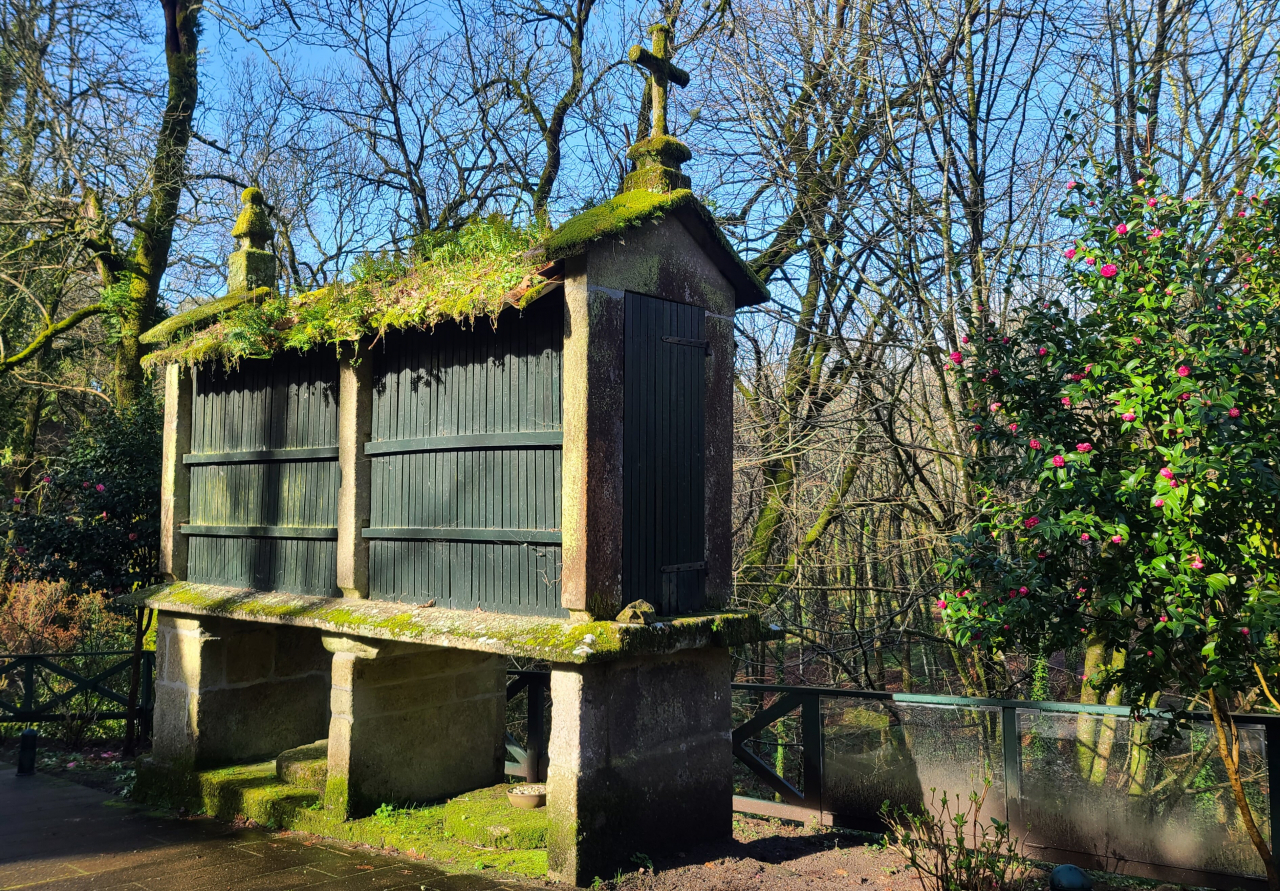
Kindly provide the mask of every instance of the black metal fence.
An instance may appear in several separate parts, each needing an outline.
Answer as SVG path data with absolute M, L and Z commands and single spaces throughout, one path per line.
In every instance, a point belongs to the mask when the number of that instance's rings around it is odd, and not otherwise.
M 30 724 L 44 722 L 123 720 L 128 714 L 133 652 L 128 650 L 86 652 L 0 655 L 0 723 Z M 143 650 L 139 676 L 138 714 L 144 737 L 148 735 L 152 723 L 155 653 Z

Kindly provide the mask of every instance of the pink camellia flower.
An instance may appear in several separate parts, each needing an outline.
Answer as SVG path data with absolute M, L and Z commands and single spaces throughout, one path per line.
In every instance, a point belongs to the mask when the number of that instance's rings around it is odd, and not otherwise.
M 1117 534 L 1112 536 L 1111 541 L 1114 544 L 1119 544 L 1123 543 L 1123 537 Z
M 1160 475 L 1166 479 L 1171 479 L 1174 477 L 1174 473 L 1171 468 L 1165 467 L 1160 470 Z
M 1077 185 L 1076 181 L 1072 180 L 1070 180 L 1067 184 L 1067 188 L 1069 189 L 1073 189 Z
M 992 412 L 998 412 L 1002 406 L 1002 403 L 998 402 L 994 402 L 990 404 L 989 409 Z
M 15 546 L 15 552 L 20 556 L 25 555 L 28 549 L 24 546 Z
M 1129 422 L 1136 420 L 1136 414 L 1129 412 L 1122 414 L 1122 420 Z
M 1091 444 L 1087 443 L 1079 443 L 1076 447 L 1077 451 L 1081 453 L 1087 453 L 1091 452 L 1093 448 Z
M 1168 619 L 1167 615 L 1161 615 L 1160 617 L 1160 621 L 1162 622 L 1166 622 L 1169 620 Z
M 1053 466 L 1060 468 L 1065 467 L 1065 458 L 1061 455 L 1056 455 L 1051 459 Z
M 1153 505 L 1157 508 L 1162 508 L 1165 504 L 1164 500 L 1160 498 L 1156 498 L 1153 502 Z
M 52 478 L 49 476 L 45 476 L 42 480 L 43 483 L 47 484 L 52 482 Z
M 1156 199 L 1153 197 L 1148 199 L 1147 204 L 1148 207 L 1156 207 L 1157 203 Z
M 1032 438 L 1029 443 L 1030 448 L 1034 450 L 1038 450 L 1042 448 L 1041 442 L 1037 439 Z
M 1019 426 L 1017 423 L 1011 423 L 1009 426 L 1010 432 L 1016 434 Z
M 1113 264 L 1104 264 L 1099 271 L 1103 278 L 1110 278 L 1115 276 L 1118 271 L 1117 267 Z
M 1077 253 L 1075 248 L 1071 247 L 1064 251 L 1064 256 L 1068 259 L 1074 259 Z
M 961 340 L 962 344 L 968 344 L 969 342 L 969 338 L 966 334 L 960 338 L 962 339 Z
M 940 609 L 945 608 L 946 605 L 945 600 L 939 599 L 937 602 L 937 607 Z
M 97 484 L 95 488 L 98 493 L 104 492 L 106 488 L 104 484 Z
M 87 481 L 82 483 L 82 488 L 86 488 L 85 489 L 89 488 L 91 484 Z
M 1071 407 L 1072 403 L 1070 397 L 1062 397 L 1061 404 L 1065 407 Z
M 1189 376 L 1190 370 L 1188 366 L 1184 365 L 1177 366 L 1176 373 L 1181 377 L 1185 377 Z
M 1158 228 L 1154 228 L 1148 236 L 1148 240 L 1154 240 L 1160 238 L 1164 234 L 1162 230 Z
M 1250 629 L 1246 627 L 1241 629 L 1241 633 L 1246 636 L 1250 634 Z
M 1198 570 L 1204 568 L 1204 564 L 1203 563 L 1198 556 L 1193 556 L 1192 560 L 1190 564 L 1190 568 Z
M 1090 535 L 1087 533 L 1082 533 L 1080 537 L 1080 542 L 1088 542 L 1090 539 Z
M 1178 401 L 1183 402 L 1188 401 L 1191 397 L 1191 393 L 1184 393 L 1179 395 Z
M 1141 338 L 1135 335 L 1132 340 L 1134 344 L 1138 345 L 1142 345 L 1143 342 Z
M 1028 529 L 1032 529 L 1039 524 L 1040 520 L 1037 516 L 1033 516 L 1024 520 L 1024 527 Z
M 1084 373 L 1074 373 L 1069 376 L 1073 381 L 1078 382 L 1084 379 Z
M 1025 596 L 1029 590 L 1027 587 L 1023 586 L 1018 589 L 1018 593 Z
M 1175 479 L 1169 481 L 1170 488 L 1177 489 L 1180 485 L 1179 481 Z
M 20 496 L 15 496 L 12 500 L 12 504 L 21 504 L 24 502 Z
M 1086 257 L 1085 260 L 1086 265 L 1092 266 L 1096 264 L 1096 259 L 1093 257 Z
M 1116 233 L 1120 235 L 1124 235 L 1128 233 L 1129 230 L 1126 224 L 1122 223 L 1117 225 L 1115 229 Z
M 131 541 L 136 541 L 138 537 L 136 533 L 135 533 L 130 532 L 128 536 L 128 540 Z
M 954 351 L 950 353 L 950 357 L 951 361 L 957 365 L 961 365 L 963 362 L 963 355 L 958 351 Z
M 1238 418 L 1240 415 L 1240 409 L 1236 407 L 1229 408 L 1228 415 L 1232 418 Z
M 1042 357 L 1048 354 L 1048 349 L 1045 347 L 1040 347 L 1038 350 L 1038 355 Z

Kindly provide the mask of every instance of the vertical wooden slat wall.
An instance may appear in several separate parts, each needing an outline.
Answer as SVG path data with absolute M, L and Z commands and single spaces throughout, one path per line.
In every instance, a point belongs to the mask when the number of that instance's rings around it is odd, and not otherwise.
M 442 607 L 557 616 L 568 614 L 560 604 L 561 384 L 564 303 L 557 294 L 535 302 L 521 314 L 504 313 L 495 331 L 485 320 L 469 328 L 443 323 L 431 331 L 390 332 L 374 349 L 373 434 L 365 452 L 371 456 L 370 587 L 372 599 L 419 603 L 433 600 Z
M 627 603 L 641 598 L 653 604 L 660 615 L 681 615 L 703 609 L 705 585 L 705 427 L 705 382 L 704 309 L 630 292 L 626 293 L 623 444 L 623 598 Z
M 192 451 L 184 460 L 191 465 L 191 508 L 188 577 L 191 581 L 272 591 L 335 596 L 337 493 L 337 360 L 318 351 L 306 356 L 286 354 L 271 360 L 245 361 L 231 371 L 216 365 L 203 367 L 196 373 L 192 409 Z

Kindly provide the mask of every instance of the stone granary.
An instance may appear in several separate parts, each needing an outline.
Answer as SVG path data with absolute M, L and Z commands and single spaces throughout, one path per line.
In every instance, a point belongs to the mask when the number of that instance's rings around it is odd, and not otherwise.
M 549 663 L 553 709 L 547 773 L 551 871 L 578 884 L 612 872 L 636 853 L 677 849 L 731 832 L 730 647 L 765 635 L 755 615 L 729 612 L 734 312 L 768 297 L 763 285 L 729 245 L 679 169 L 689 150 L 665 133 L 665 118 L 630 154 L 638 164 L 621 195 L 537 237 L 498 221 L 478 222 L 407 267 L 370 261 L 354 282 L 296 296 L 279 295 L 263 196 L 249 188 L 236 227 L 227 296 L 171 318 L 146 335 L 165 380 L 162 559 L 168 582 L 147 592 L 147 604 L 159 612 L 153 772 L 177 781 L 204 767 L 275 757 L 290 749 L 327 739 L 324 807 L 339 819 L 367 814 L 383 803 L 424 803 L 503 781 L 506 670 L 509 656 Z M 660 32 L 642 58 L 663 90 L 672 73 Z

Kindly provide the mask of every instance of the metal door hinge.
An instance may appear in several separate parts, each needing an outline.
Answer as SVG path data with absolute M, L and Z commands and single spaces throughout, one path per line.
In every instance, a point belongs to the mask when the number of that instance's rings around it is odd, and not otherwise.
M 675 337 L 673 336 L 661 336 L 662 342 L 678 345 L 691 346 L 699 348 L 709 354 L 710 350 L 710 340 Z
M 703 570 L 707 567 L 705 561 L 687 563 L 666 565 L 659 567 L 662 573 L 691 571 L 698 570 Z

